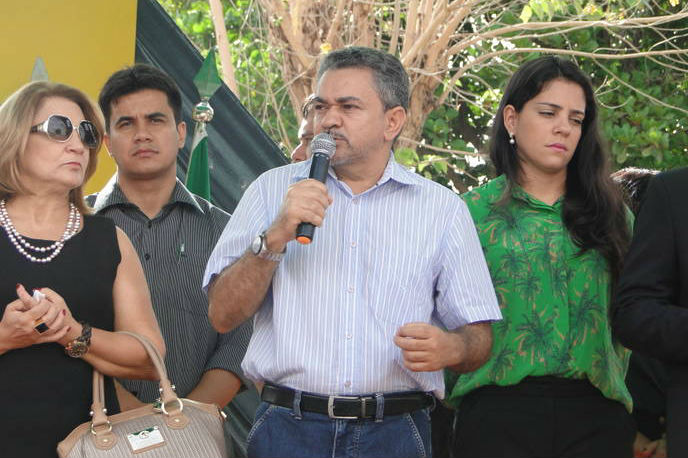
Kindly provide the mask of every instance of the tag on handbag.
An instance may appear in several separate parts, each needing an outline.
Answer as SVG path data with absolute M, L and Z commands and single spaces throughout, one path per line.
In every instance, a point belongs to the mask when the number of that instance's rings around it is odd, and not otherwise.
M 127 434 L 127 438 L 134 453 L 139 453 L 159 446 L 164 445 L 165 441 L 157 425 L 149 428 L 140 431 Z

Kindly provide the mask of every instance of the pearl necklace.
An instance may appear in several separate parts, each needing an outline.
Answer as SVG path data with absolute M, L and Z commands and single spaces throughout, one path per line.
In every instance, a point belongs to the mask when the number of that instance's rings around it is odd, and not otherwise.
M 49 246 L 43 247 L 35 246 L 29 243 L 15 228 L 7 211 L 5 199 L 0 200 L 0 222 L 5 230 L 9 239 L 18 251 L 31 262 L 43 263 L 47 263 L 51 261 L 60 253 L 66 242 L 78 232 L 81 222 L 81 217 L 80 213 L 74 204 L 70 202 L 70 208 L 68 220 L 65 230 L 61 237 Z M 29 252 L 42 253 L 47 253 L 53 251 L 45 257 L 39 258 Z

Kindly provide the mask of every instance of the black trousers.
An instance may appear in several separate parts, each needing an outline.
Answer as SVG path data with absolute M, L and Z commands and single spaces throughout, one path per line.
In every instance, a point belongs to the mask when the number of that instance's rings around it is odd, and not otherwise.
M 575 458 L 629 458 L 633 456 L 633 443 L 635 435 L 635 426 L 632 418 L 621 403 L 607 399 L 587 381 L 545 377 L 529 377 L 519 384 L 507 387 L 489 386 L 478 389 L 464 397 L 458 409 L 453 449 L 453 458 L 494 458 L 499 457 L 522 458 Z
M 454 409 L 449 408 L 439 401 L 437 401 L 435 407 L 431 412 L 431 431 L 432 453 L 433 458 L 450 458 L 452 449 L 453 425 L 455 413 Z

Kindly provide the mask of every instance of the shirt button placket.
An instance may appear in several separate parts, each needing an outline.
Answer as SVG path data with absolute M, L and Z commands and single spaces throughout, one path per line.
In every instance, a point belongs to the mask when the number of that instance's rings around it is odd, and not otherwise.
M 150 218 L 145 222 L 145 226 L 148 230 L 143 232 L 142 236 L 142 251 L 144 251 L 143 259 L 148 262 L 151 258 L 151 253 L 150 255 L 151 250 L 150 243 L 152 239 L 151 233 L 153 222 Z
M 347 307 L 345 328 L 344 352 L 346 363 L 345 367 L 350 369 L 346 369 L 344 375 L 344 387 L 347 393 L 351 393 L 352 381 L 356 373 L 356 369 L 351 366 L 356 364 L 354 350 L 355 348 L 352 329 L 354 317 L 356 313 L 356 308 L 357 298 L 354 293 L 358 292 L 357 288 L 360 284 L 357 276 L 360 251 L 356 250 L 358 243 L 360 226 L 361 210 L 362 212 L 360 197 L 354 197 L 351 201 L 351 211 L 350 215 L 351 219 L 347 225 L 351 232 L 349 234 L 349 244 L 350 248 L 348 254 L 349 259 L 347 277 L 349 280 L 349 284 L 347 288 L 350 298 L 347 302 L 351 302 L 351 307 Z

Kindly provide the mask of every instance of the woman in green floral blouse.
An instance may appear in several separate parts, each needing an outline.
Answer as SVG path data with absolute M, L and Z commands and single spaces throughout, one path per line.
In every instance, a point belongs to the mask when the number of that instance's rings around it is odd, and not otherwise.
M 597 123 L 597 109 L 590 81 L 573 62 L 549 55 L 525 63 L 509 81 L 494 122 L 489 153 L 499 177 L 463 196 L 475 222 L 505 319 L 493 324 L 494 341 L 490 360 L 475 372 L 463 375 L 449 384 L 448 401 L 458 407 L 454 452 L 456 457 L 631 457 L 635 429 L 629 414 L 632 404 L 624 379 L 629 353 L 612 340 L 608 316 L 609 297 L 619 275 L 621 262 L 630 238 L 625 207 L 609 176 L 607 155 L 602 146 Z

